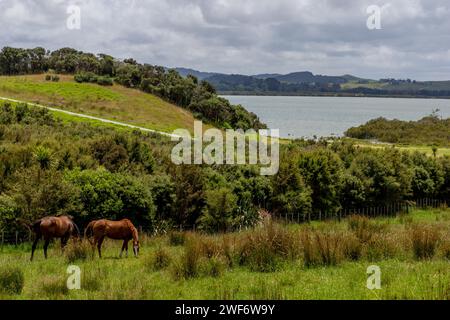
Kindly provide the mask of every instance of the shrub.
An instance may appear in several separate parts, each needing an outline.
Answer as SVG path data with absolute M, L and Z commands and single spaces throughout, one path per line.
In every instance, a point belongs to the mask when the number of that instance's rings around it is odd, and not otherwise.
M 303 254 L 304 264 L 306 267 L 319 266 L 329 266 L 336 265 L 342 261 L 346 253 L 350 258 L 352 254 L 355 258 L 359 258 L 360 254 L 360 248 L 353 243 L 353 245 L 349 242 L 347 245 L 347 251 L 344 250 L 345 237 L 342 233 L 338 233 L 327 231 L 311 231 L 307 230 L 302 235 Z
M 173 274 L 176 279 L 185 279 L 194 278 L 199 275 L 199 263 L 201 256 L 202 251 L 201 247 L 197 241 L 193 241 L 190 239 L 186 241 L 185 250 L 179 260 L 174 263 L 172 271 Z
M 93 251 L 91 245 L 86 241 L 72 241 L 65 247 L 64 252 L 66 258 L 69 263 L 72 263 L 79 260 L 83 261 L 89 258 L 93 258 Z
M 156 251 L 151 260 L 151 266 L 153 270 L 158 271 L 164 269 L 169 266 L 169 265 L 171 261 L 171 257 L 167 251 L 161 247 L 156 250 Z
M 0 270 L 0 292 L 8 294 L 17 295 L 21 294 L 24 286 L 24 278 L 23 271 L 16 267 L 7 267 Z
M 184 245 L 186 236 L 185 232 L 173 231 L 169 233 L 169 244 L 173 246 L 177 246 Z
M 51 75 L 47 74 L 46 76 L 45 74 L 45 79 L 46 81 L 50 81 L 52 79 Z
M 399 234 L 375 234 L 368 242 L 364 244 L 364 253 L 366 257 L 369 261 L 375 261 L 392 258 L 396 256 L 400 252 L 405 252 L 406 249 L 401 247 L 402 243 L 401 244 L 402 239 Z
M 55 75 L 51 77 L 51 81 L 55 82 L 59 82 L 60 78 L 59 76 Z
M 356 261 L 360 259 L 362 255 L 363 247 L 360 241 L 356 236 L 352 235 L 347 235 L 343 237 L 342 246 L 343 254 L 345 258 L 350 260 L 352 261 Z
M 247 265 L 251 270 L 261 272 L 271 272 L 276 270 L 280 265 L 280 260 L 285 259 L 294 258 L 298 253 L 294 239 L 287 229 L 279 226 L 273 223 L 269 223 L 246 234 L 239 240 L 237 252 L 237 259 L 241 265 Z
M 200 266 L 201 274 L 208 276 L 215 277 L 220 277 L 224 272 L 226 268 L 226 263 L 223 258 L 222 258 L 218 256 L 214 256 L 209 259 L 205 259 L 201 260 Z
M 364 216 L 357 215 L 353 215 L 347 218 L 348 228 L 357 236 L 360 241 L 364 243 L 368 242 L 372 238 L 374 234 L 381 231 L 383 227 L 372 221 L 368 218 Z
M 113 84 L 113 82 L 112 78 L 108 77 L 100 76 L 97 78 L 97 84 L 107 86 L 112 86 Z
M 414 255 L 418 259 L 431 259 L 435 255 L 438 243 L 440 239 L 439 233 L 436 229 L 431 226 L 419 226 L 417 225 L 412 228 L 411 233 L 411 237 Z
M 445 239 L 447 240 L 443 241 L 440 247 L 440 250 L 442 257 L 448 260 L 450 260 L 450 241 L 449 239 Z

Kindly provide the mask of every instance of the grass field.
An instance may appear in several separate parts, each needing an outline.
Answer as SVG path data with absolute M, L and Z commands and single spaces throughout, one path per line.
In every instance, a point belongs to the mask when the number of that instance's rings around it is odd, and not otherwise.
M 381 143 L 375 143 L 365 140 L 361 140 L 349 138 L 344 138 L 345 140 L 352 141 L 356 145 L 361 147 L 380 148 L 386 148 L 393 147 L 403 151 L 418 152 L 424 153 L 429 156 L 433 156 L 433 151 L 432 146 L 418 145 L 399 144 Z M 450 148 L 442 147 L 437 148 L 436 156 L 440 157 L 445 156 L 450 156 Z
M 88 256 L 73 262 L 68 261 L 75 249 L 69 247 L 64 257 L 56 244 L 49 252 L 49 260 L 44 260 L 41 246 L 37 252 L 34 263 L 29 262 L 30 245 L 2 247 L 0 254 L 0 272 L 14 268 L 21 270 L 24 278 L 23 291 L 19 294 L 0 293 L 1 299 L 450 299 L 450 210 L 421 210 L 394 218 L 382 218 L 371 220 L 353 217 L 341 222 L 316 222 L 311 225 L 291 225 L 287 226 L 269 223 L 256 229 L 231 234 L 210 236 L 194 233 L 173 233 L 169 235 L 141 238 L 140 258 L 118 258 L 121 242 L 107 241 L 104 245 L 104 256 L 102 260 Z M 69 264 L 75 264 L 81 268 L 81 290 L 68 290 L 65 283 L 68 276 L 66 272 Z M 369 290 L 366 286 L 368 276 L 366 272 L 369 265 L 378 265 L 381 269 L 381 289 Z
M 73 76 L 60 76 L 60 82 L 45 81 L 45 75 L 29 75 L 25 76 L 0 76 L 0 96 L 51 106 L 71 111 L 127 123 L 169 133 L 178 128 L 193 129 L 194 117 L 190 112 L 167 102 L 153 95 L 145 93 L 135 89 L 130 89 L 119 85 L 109 86 L 101 86 L 96 84 L 82 83 L 77 83 L 73 80 Z

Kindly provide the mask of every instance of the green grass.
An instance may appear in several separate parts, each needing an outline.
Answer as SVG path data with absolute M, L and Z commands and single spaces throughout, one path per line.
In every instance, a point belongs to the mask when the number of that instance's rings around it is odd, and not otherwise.
M 167 102 L 153 95 L 145 93 L 135 89 L 131 89 L 118 85 L 104 87 L 96 84 L 82 83 L 73 82 L 73 77 L 61 75 L 59 82 L 45 81 L 45 75 L 29 75 L 27 76 L 0 76 L 0 96 L 51 106 L 71 111 L 127 123 L 169 133 L 178 128 L 193 130 L 194 117 L 190 112 Z
M 271 272 L 254 272 L 249 266 L 235 263 L 216 274 L 203 271 L 205 262 L 219 259 L 212 249 L 211 254 L 214 259 L 199 258 L 198 274 L 185 278 L 174 277 L 174 267 L 180 260 L 189 241 L 181 245 L 171 245 L 169 236 L 143 237 L 140 257 L 118 258 L 121 242 L 109 240 L 104 244 L 104 256 L 102 260 L 89 258 L 83 261 L 73 262 L 81 268 L 81 290 L 66 290 L 64 286 L 68 262 L 61 254 L 58 245 L 53 245 L 49 252 L 49 260 L 44 260 L 41 245 L 36 253 L 34 262 L 29 262 L 30 245 L 23 245 L 18 247 L 8 246 L 2 248 L 0 252 L 0 268 L 11 267 L 20 268 L 24 273 L 24 287 L 21 295 L 11 295 L 0 293 L 1 299 L 450 299 L 450 262 L 439 254 L 428 260 L 416 260 L 407 244 L 401 253 L 391 257 L 374 261 L 363 256 L 355 261 L 343 260 L 334 266 L 324 266 L 306 267 L 302 257 L 281 260 L 279 268 Z M 396 237 L 394 241 L 407 243 L 405 236 L 412 226 L 426 224 L 448 231 L 450 224 L 450 210 L 417 210 L 407 216 L 373 219 L 370 223 L 383 226 Z M 380 290 L 369 290 L 366 286 L 367 277 L 366 270 L 369 265 L 378 265 L 382 272 Z M 348 221 L 341 222 L 317 222 L 312 227 L 316 230 L 348 231 Z M 189 233 L 187 237 L 201 237 L 209 247 L 213 249 L 213 243 L 220 243 L 224 236 L 204 236 Z M 293 233 L 307 230 L 311 226 L 303 225 L 289 225 L 281 229 Z M 247 235 L 258 231 L 249 231 L 243 233 L 226 235 L 235 242 L 243 241 Z M 155 255 L 161 255 L 161 250 L 170 257 L 166 263 L 155 266 Z M 190 254 L 198 254 L 196 247 L 191 244 Z
M 419 152 L 424 153 L 429 156 L 433 156 L 432 146 L 420 145 L 397 144 L 385 143 L 374 143 L 370 141 L 350 138 L 343 138 L 347 140 L 354 142 L 357 146 L 373 148 L 386 148 L 393 147 L 403 151 L 415 152 Z M 440 157 L 445 156 L 450 156 L 450 148 L 444 147 L 438 147 L 437 150 L 436 156 Z

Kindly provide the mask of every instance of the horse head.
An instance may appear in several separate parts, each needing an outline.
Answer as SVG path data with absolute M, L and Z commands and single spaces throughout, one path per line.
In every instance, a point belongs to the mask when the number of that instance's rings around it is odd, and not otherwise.
M 133 250 L 135 257 L 138 257 L 139 251 L 139 240 L 135 239 L 133 241 Z

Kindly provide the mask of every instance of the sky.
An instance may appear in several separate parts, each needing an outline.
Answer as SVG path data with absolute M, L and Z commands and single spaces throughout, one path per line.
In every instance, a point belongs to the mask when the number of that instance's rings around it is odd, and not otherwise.
M 0 0 L 0 47 L 9 46 L 30 48 L 40 46 L 53 50 L 63 47 L 71 47 L 88 52 L 109 54 L 119 58 L 133 57 L 140 62 L 173 67 L 186 67 L 204 71 L 245 74 L 276 73 L 287 73 L 297 71 L 310 71 L 316 74 L 337 75 L 350 74 L 371 79 L 388 78 L 409 78 L 419 80 L 450 80 L 450 1 L 444 0 L 190 0 Z M 374 5 L 381 9 L 379 15 L 367 9 Z M 378 28 L 373 29 L 374 21 L 379 22 Z

